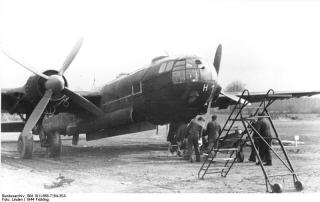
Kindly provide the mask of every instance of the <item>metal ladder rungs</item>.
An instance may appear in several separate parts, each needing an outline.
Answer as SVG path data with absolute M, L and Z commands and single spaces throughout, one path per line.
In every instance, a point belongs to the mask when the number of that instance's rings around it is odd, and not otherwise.
M 243 119 L 250 120 L 256 120 L 256 117 L 248 117 L 246 118 Z
M 232 118 L 228 120 L 235 121 L 241 121 L 243 120 L 239 118 L 233 119 L 235 118 Z
M 282 173 L 284 174 L 270 175 L 268 176 L 271 177 L 276 177 L 281 176 L 292 175 L 296 175 L 296 173 Z
M 240 139 L 236 137 L 235 137 L 233 138 L 227 138 L 228 141 L 235 141 Z M 222 141 L 224 140 L 220 140 L 218 141 Z
M 263 109 L 263 107 L 253 107 L 252 107 L 247 106 L 243 108 L 247 109 Z
M 240 149 L 236 148 L 227 148 L 223 149 L 214 149 L 210 152 L 218 152 L 233 151 L 237 151 Z M 204 156 L 208 156 L 208 153 L 203 153 Z
M 234 160 L 236 158 L 215 158 L 210 160 L 213 162 L 222 162 Z
M 212 172 L 208 171 L 207 170 L 206 174 L 210 174 L 221 173 L 223 171 L 221 170 L 219 171 L 210 171 Z
M 260 118 L 270 118 L 270 116 L 263 116 L 255 115 L 257 116 L 253 116 L 251 117 Z M 248 118 L 249 118 L 249 117 L 248 116 Z
M 210 171 L 220 169 L 220 171 L 229 167 L 221 166 L 220 166 L 218 167 L 211 167 L 206 171 Z M 203 170 L 207 170 L 204 168 L 200 169 Z
M 221 170 L 219 171 L 229 168 L 225 166 L 222 167 L 213 167 L 210 169 L 208 169 L 209 172 L 215 170 Z
M 237 151 L 240 149 L 236 148 L 224 148 L 220 149 L 214 149 L 213 151 L 217 152 L 222 151 Z

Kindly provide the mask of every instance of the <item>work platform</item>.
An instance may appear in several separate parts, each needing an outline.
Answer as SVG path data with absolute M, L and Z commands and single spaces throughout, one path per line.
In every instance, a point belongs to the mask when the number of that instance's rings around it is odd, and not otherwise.
M 256 158 L 264 176 L 266 188 L 266 192 L 281 193 L 282 191 L 282 185 L 278 183 L 271 184 L 271 178 L 290 176 L 293 178 L 293 184 L 296 190 L 299 191 L 303 190 L 303 185 L 298 179 L 297 175 L 292 165 L 278 133 L 273 123 L 267 108 L 278 98 L 288 98 L 287 95 L 274 95 L 274 91 L 271 89 L 265 94 L 264 98 L 257 107 L 252 107 L 248 100 L 243 97 L 250 98 L 250 94 L 248 90 L 244 90 L 237 103 L 233 108 L 219 135 L 215 144 L 206 154 L 205 160 L 198 172 L 198 178 L 203 180 L 206 175 L 219 173 L 222 177 L 226 177 L 235 163 L 243 161 L 242 150 L 249 142 L 253 151 L 254 150 Z M 268 174 L 259 153 L 255 142 L 258 140 L 264 142 L 271 152 L 282 164 L 287 171 L 286 173 L 278 173 L 277 169 L 273 175 Z M 265 138 L 254 128 L 253 124 L 256 119 L 266 119 L 275 137 Z M 280 150 L 277 152 L 271 147 L 271 141 L 277 141 L 280 146 Z M 239 127 L 235 132 L 232 129 L 236 122 L 239 122 L 242 127 L 242 131 Z M 249 109 L 253 112 L 250 114 L 244 112 Z M 231 140 L 232 144 L 227 146 L 226 143 Z M 273 166 L 269 166 L 269 169 L 271 170 Z M 254 133 L 256 137 L 252 137 Z

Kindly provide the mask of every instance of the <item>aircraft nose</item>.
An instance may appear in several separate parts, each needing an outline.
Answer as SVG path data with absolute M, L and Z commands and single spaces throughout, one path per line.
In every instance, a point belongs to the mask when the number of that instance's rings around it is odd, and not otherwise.
M 194 90 L 190 92 L 188 98 L 187 97 L 188 104 L 190 104 L 196 101 L 199 96 L 199 92 L 195 90 Z

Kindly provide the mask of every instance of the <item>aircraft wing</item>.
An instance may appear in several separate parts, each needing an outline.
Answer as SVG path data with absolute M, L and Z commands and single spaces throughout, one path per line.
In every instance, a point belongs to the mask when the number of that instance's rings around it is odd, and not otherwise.
M 17 108 L 20 102 L 21 105 L 22 99 L 26 94 L 25 87 L 23 86 L 24 87 L 17 88 L 5 89 L 1 89 L 1 113 L 14 113 L 13 110 L 15 107 L 17 111 L 18 110 Z M 21 112 L 16 112 L 19 113 Z
M 32 96 L 28 95 L 26 91 L 25 86 L 22 86 L 24 87 L 5 89 L 1 89 L 1 113 L 8 113 L 13 114 L 17 113 L 21 114 L 25 114 L 31 111 L 32 111 L 35 106 L 36 102 L 34 104 Z M 99 91 L 76 91 L 74 92 L 84 97 L 88 100 L 96 104 L 100 103 L 100 96 Z M 70 109 L 71 111 L 75 109 L 79 110 L 83 110 L 82 109 L 78 107 L 77 103 L 73 103 L 71 98 L 70 100 L 69 98 L 70 104 Z M 68 109 L 63 110 L 68 112 Z
M 26 93 L 25 86 L 18 88 L 5 89 L 1 89 L 1 113 L 8 114 L 24 114 L 31 113 L 37 103 L 33 102 L 31 96 Z M 1 124 L 1 132 L 21 132 L 25 123 L 22 121 L 18 122 L 14 121 L 3 121 Z M 100 96 L 99 91 L 76 91 L 76 93 L 84 97 L 88 100 L 96 104 L 100 102 Z M 72 102 L 72 99 L 68 99 L 70 104 L 67 108 L 60 107 L 62 108 L 57 108 L 58 112 L 62 111 L 71 113 L 85 111 L 80 107 L 76 103 Z
M 248 100 L 250 103 L 259 102 L 263 101 L 266 97 L 266 93 L 264 92 L 255 92 L 248 94 L 250 95 L 246 94 L 242 95 L 242 92 L 229 92 L 231 93 L 222 92 L 217 99 L 213 102 L 212 103 L 211 107 L 215 108 L 216 106 L 220 109 L 225 109 L 230 105 L 236 105 L 240 97 L 244 100 Z M 267 98 L 269 100 L 280 100 L 294 98 L 298 98 L 306 96 L 310 97 L 311 96 L 315 95 L 320 94 L 320 91 L 299 92 L 282 92 L 284 91 L 280 92 L 270 93 Z

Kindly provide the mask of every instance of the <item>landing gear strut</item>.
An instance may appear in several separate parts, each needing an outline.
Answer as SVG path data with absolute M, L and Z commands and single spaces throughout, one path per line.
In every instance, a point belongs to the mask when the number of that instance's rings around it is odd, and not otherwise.
M 49 157 L 51 157 L 55 158 L 60 157 L 62 147 L 61 146 L 61 137 L 59 132 L 56 132 L 49 134 L 47 138 L 48 138 L 48 142 L 47 153 Z
M 30 137 L 26 136 L 22 136 L 22 132 L 19 136 L 19 137 L 17 145 L 17 149 L 19 153 L 21 158 L 27 159 L 31 159 L 32 158 L 33 146 L 33 136 L 31 135 Z
M 72 145 L 78 145 L 79 139 L 79 134 L 74 134 L 72 140 Z

